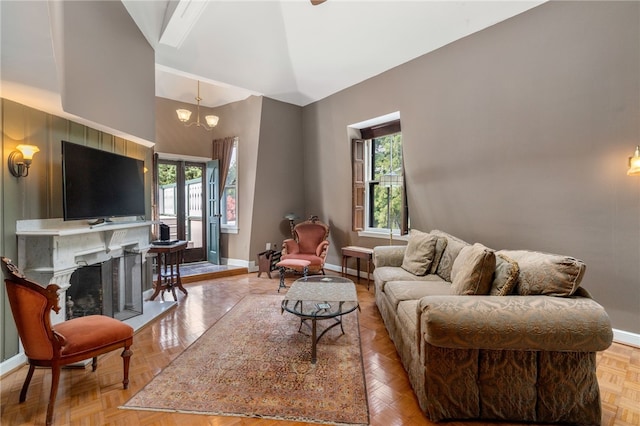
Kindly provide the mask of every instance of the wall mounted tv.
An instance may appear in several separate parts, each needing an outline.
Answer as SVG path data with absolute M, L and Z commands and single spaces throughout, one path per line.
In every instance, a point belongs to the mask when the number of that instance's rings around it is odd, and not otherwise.
M 107 220 L 112 217 L 139 216 L 145 216 L 144 175 L 144 161 L 73 143 L 62 141 L 63 205 L 64 220 L 93 219 Z

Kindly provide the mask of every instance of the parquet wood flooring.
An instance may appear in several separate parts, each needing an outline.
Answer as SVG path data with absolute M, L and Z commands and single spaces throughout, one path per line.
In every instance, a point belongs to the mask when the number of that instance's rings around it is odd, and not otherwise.
M 195 282 L 187 285 L 189 296 L 180 295 L 178 307 L 171 310 L 142 329 L 135 335 L 131 365 L 129 390 L 122 390 L 122 363 L 118 351 L 100 357 L 98 370 L 93 374 L 90 368 L 63 370 L 56 403 L 54 425 L 172 425 L 249 426 L 291 426 L 303 423 L 248 418 L 194 415 L 125 410 L 118 409 L 191 344 L 247 294 L 276 294 L 279 278 L 259 277 L 254 273 Z M 424 416 L 419 408 L 394 347 L 388 336 L 374 301 L 373 287 L 368 292 L 364 280 L 356 287 L 361 305 L 360 325 L 371 426 L 433 425 Z M 602 425 L 611 426 L 640 425 L 640 349 L 614 343 L 607 351 L 598 354 L 597 369 L 602 397 L 603 414 Z M 18 397 L 27 369 L 23 367 L 2 377 L 0 384 L 0 425 L 40 425 L 44 423 L 50 385 L 50 371 L 36 369 L 25 404 L 18 404 Z M 479 426 L 495 424 L 483 422 L 447 422 L 448 426 L 474 425 Z M 503 426 L 508 423 L 494 423 Z

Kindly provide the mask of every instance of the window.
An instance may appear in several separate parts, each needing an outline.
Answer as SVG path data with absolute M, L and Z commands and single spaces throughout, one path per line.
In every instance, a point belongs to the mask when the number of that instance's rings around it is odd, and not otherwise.
M 237 189 L 237 178 L 238 174 L 237 163 L 237 146 L 238 139 L 235 137 L 233 144 L 232 153 L 223 193 L 220 200 L 221 226 L 222 230 L 237 230 L 238 226 L 237 219 L 237 202 L 238 198 Z
M 408 210 L 406 202 L 402 150 L 402 138 L 399 119 L 376 126 L 360 129 L 363 139 L 354 139 L 352 143 L 353 189 L 353 231 L 366 231 L 399 235 L 406 234 L 408 226 Z

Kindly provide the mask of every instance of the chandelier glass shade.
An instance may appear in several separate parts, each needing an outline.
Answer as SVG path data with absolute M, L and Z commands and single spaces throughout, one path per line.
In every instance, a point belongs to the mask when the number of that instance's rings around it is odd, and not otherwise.
M 186 109 L 177 109 L 176 112 L 179 120 L 187 127 L 194 125 L 201 127 L 208 131 L 213 129 L 218 123 L 220 117 L 213 115 L 209 115 L 205 116 L 205 123 L 200 122 L 200 102 L 202 99 L 200 96 L 200 83 L 198 80 L 197 85 L 196 108 L 197 106 L 196 115 L 196 120 L 192 122 L 189 122 L 192 112 Z

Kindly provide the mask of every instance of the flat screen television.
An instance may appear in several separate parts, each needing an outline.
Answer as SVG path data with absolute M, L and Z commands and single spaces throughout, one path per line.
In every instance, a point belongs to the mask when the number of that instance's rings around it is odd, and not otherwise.
M 94 219 L 101 220 L 107 220 L 112 217 L 139 216 L 145 216 L 144 175 L 144 161 L 66 141 L 62 141 L 63 207 L 64 220 Z

